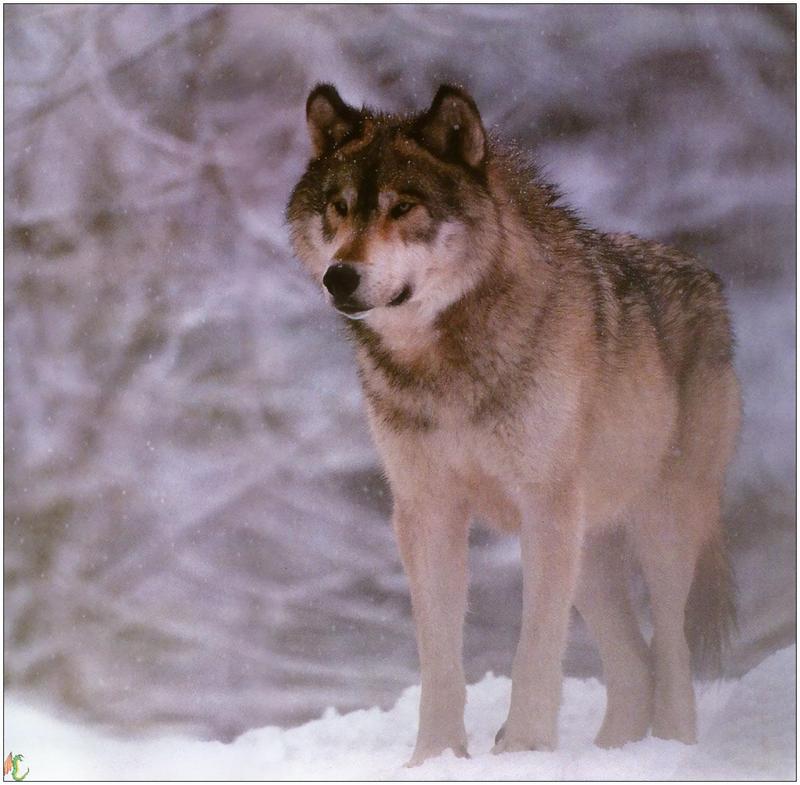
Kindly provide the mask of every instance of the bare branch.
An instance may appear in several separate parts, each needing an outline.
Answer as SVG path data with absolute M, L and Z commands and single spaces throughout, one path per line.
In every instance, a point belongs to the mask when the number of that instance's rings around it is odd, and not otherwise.
M 135 111 L 122 105 L 111 88 L 108 79 L 108 71 L 102 68 L 101 58 L 97 48 L 97 37 L 102 9 L 97 9 L 93 21 L 91 16 L 86 16 L 86 53 L 89 69 L 89 86 L 92 94 L 117 124 L 134 134 L 139 140 L 152 145 L 173 156 L 189 159 L 198 164 L 202 163 L 203 153 L 200 148 L 173 135 L 159 130 L 143 121 Z
M 90 87 L 90 80 L 87 79 L 59 94 L 45 100 L 33 108 L 24 110 L 7 121 L 4 126 L 5 132 L 12 132 L 26 127 L 59 108 L 64 104 L 87 91 Z M 187 21 L 183 21 L 160 36 L 142 49 L 108 69 L 108 76 L 112 77 L 123 73 L 128 69 L 140 62 L 162 47 L 172 44 L 182 31 L 192 28 L 206 20 L 216 9 L 212 7 L 203 9 L 196 17 Z

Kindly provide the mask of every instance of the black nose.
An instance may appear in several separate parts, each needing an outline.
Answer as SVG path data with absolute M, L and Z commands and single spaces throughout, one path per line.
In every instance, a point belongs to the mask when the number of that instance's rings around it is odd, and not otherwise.
M 340 303 L 346 301 L 355 291 L 359 285 L 360 277 L 358 272 L 353 266 L 346 264 L 339 263 L 330 266 L 327 270 L 323 278 L 323 283 L 333 297 L 335 302 Z

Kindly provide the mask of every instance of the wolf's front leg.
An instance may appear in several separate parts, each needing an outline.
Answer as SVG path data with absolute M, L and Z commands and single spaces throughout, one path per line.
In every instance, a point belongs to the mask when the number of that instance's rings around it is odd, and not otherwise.
M 466 690 L 462 662 L 463 623 L 466 609 L 468 545 L 468 514 L 464 507 L 444 499 L 410 503 L 396 500 L 393 521 L 401 555 L 410 584 L 420 663 L 422 687 L 418 736 L 414 753 L 408 765 L 414 766 L 450 748 L 460 757 L 467 757 L 467 744 L 463 718 Z
M 577 500 L 571 489 L 561 491 L 547 499 L 531 500 L 523 514 L 520 532 L 523 575 L 523 615 L 519 642 L 512 669 L 512 695 L 508 718 L 500 733 L 493 751 L 497 752 L 555 748 L 557 738 L 557 719 L 561 696 L 562 662 L 566 641 L 570 611 L 579 569 L 581 536 Z

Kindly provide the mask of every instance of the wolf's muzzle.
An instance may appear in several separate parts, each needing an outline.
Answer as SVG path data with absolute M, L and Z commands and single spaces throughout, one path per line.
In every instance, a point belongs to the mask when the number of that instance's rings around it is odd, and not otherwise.
M 358 287 L 360 282 L 360 277 L 358 271 L 352 266 L 348 264 L 338 263 L 329 267 L 325 273 L 323 279 L 323 284 L 331 294 L 336 305 L 342 305 L 348 300 Z

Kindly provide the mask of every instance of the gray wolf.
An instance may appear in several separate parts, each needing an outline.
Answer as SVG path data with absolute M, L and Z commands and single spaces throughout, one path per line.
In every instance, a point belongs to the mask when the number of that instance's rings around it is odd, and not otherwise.
M 314 154 L 288 202 L 287 217 L 295 253 L 349 324 L 358 360 L 369 422 L 393 493 L 393 526 L 411 589 L 422 684 L 418 737 L 410 765 L 449 749 L 467 755 L 462 637 L 467 591 L 468 529 L 475 516 L 520 536 L 523 571 L 523 619 L 514 663 L 509 714 L 496 739 L 495 752 L 554 748 L 570 607 L 578 608 L 600 650 L 608 705 L 595 743 L 612 748 L 652 734 L 692 744 L 697 738 L 691 664 L 693 653 L 717 658 L 734 619 L 733 587 L 720 519 L 720 498 L 740 423 L 740 396 L 732 365 L 732 330 L 718 277 L 681 252 L 634 237 L 607 235 L 584 226 L 520 152 L 487 135 L 474 100 L 458 87 L 443 85 L 425 112 L 401 116 L 347 105 L 331 84 L 316 86 L 307 99 L 307 122 Z M 623 566 L 626 552 L 634 554 L 648 587 L 653 625 L 652 642 L 646 643 L 631 607 Z

